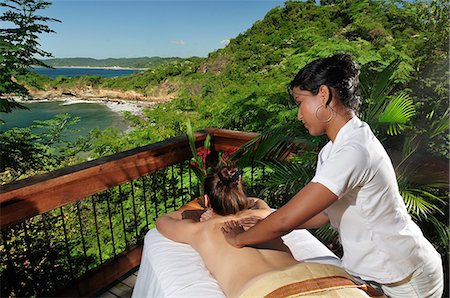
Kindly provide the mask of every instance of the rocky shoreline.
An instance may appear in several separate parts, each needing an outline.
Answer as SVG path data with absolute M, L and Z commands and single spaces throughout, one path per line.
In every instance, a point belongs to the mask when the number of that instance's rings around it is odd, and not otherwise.
M 83 102 L 100 103 L 106 105 L 114 111 L 119 112 L 128 111 L 136 115 L 142 115 L 142 110 L 150 107 L 157 103 L 167 102 L 173 99 L 176 95 L 172 94 L 163 94 L 159 96 L 146 96 L 131 90 L 129 91 L 121 91 L 105 89 L 97 89 L 87 86 L 87 87 L 64 90 L 59 89 L 51 90 L 42 90 L 30 89 L 28 90 L 34 101 L 63 101 L 67 104 L 73 104 Z

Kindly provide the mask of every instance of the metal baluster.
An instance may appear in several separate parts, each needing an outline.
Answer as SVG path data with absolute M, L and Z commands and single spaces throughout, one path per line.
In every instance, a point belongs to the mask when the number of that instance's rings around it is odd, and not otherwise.
M 63 226 L 63 228 L 65 243 L 67 256 L 68 266 L 69 266 L 69 270 L 72 280 L 76 279 L 75 278 L 73 271 L 73 269 L 71 263 L 70 252 L 68 242 L 66 225 L 65 224 L 64 215 L 62 207 L 60 207 L 60 214 Z
M 200 196 L 200 182 L 197 177 L 196 193 L 195 196 L 198 197 Z
M 158 206 L 157 193 L 155 179 L 156 181 L 155 175 L 156 177 L 156 173 L 155 172 L 152 176 L 153 192 L 154 196 L 153 196 L 155 207 L 155 218 L 159 217 L 158 216 L 159 210 Z
M 251 186 L 252 192 L 254 192 L 253 187 L 254 189 L 254 163 L 252 159 L 251 166 Z
M 163 177 L 163 191 L 164 199 L 163 197 L 164 203 L 164 210 L 166 214 L 167 212 L 167 191 L 166 186 L 167 178 L 167 174 L 164 168 L 163 172 L 164 176 Z
M 174 165 L 172 165 L 171 168 L 171 185 L 173 200 L 173 210 L 175 210 L 177 206 L 176 201 L 176 196 L 177 198 L 176 191 L 176 187 L 174 171 Z
M 114 232 L 113 227 L 111 210 L 110 203 L 110 198 L 108 190 L 106 190 L 105 193 L 106 193 L 107 203 L 108 215 L 110 228 L 111 234 L 111 239 L 113 248 L 113 252 L 114 256 L 118 255 L 116 253 L 114 237 Z
M 43 224 L 44 234 L 47 244 L 47 253 L 51 255 L 49 256 L 50 268 L 49 266 L 50 275 L 49 273 L 50 278 L 48 278 L 48 282 L 52 282 L 53 285 L 56 286 L 56 284 L 53 277 L 54 271 L 53 269 L 55 266 L 54 258 L 51 256 L 52 252 L 52 250 L 51 243 L 48 231 L 47 218 L 47 213 L 45 213 L 41 215 L 41 219 Z
M 100 262 L 101 263 L 103 263 L 101 248 L 99 232 L 97 217 L 96 210 L 95 197 L 97 196 L 93 195 L 91 198 L 92 200 L 93 212 L 94 216 L 94 220 L 96 231 L 96 235 L 98 247 Z
M 134 185 L 133 181 L 130 181 L 131 187 L 132 201 L 134 217 L 134 221 L 136 236 L 136 241 L 138 240 L 139 236 L 138 231 L 137 218 L 136 207 L 135 200 L 134 189 Z
M 179 173 L 180 179 L 180 185 L 181 201 L 182 205 L 184 205 L 186 203 L 184 194 L 183 179 L 183 162 L 181 162 L 180 165 L 180 175 Z
M 192 170 L 190 166 L 191 165 L 188 165 L 189 181 L 189 196 L 192 201 L 192 195 L 193 197 L 192 190 L 192 178 L 191 174 Z
M 85 243 L 83 227 L 81 213 L 80 207 L 81 203 L 81 201 L 78 201 L 76 202 L 77 212 L 79 223 L 80 232 L 82 243 L 83 251 L 85 259 L 84 260 L 85 268 L 86 272 L 89 270 L 87 262 L 87 254 L 86 243 Z
M 146 224 L 147 228 L 149 228 L 148 213 L 147 205 L 146 192 L 145 177 L 141 177 L 143 193 L 143 198 L 145 214 Z
M 122 221 L 123 225 L 124 237 L 125 243 L 125 247 L 129 246 L 128 245 L 128 243 L 126 233 L 126 228 L 124 212 L 123 204 L 122 200 L 123 196 L 122 194 L 121 185 L 118 186 L 119 192 L 119 200 L 121 208 Z

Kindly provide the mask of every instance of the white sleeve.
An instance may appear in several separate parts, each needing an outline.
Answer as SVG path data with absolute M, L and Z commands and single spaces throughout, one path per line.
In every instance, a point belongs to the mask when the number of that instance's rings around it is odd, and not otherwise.
M 359 186 L 363 183 L 364 179 L 367 175 L 369 164 L 369 155 L 366 149 L 357 144 L 347 144 L 341 148 L 326 160 L 323 163 L 317 171 L 311 182 L 316 182 L 323 185 L 340 198 L 349 190 Z

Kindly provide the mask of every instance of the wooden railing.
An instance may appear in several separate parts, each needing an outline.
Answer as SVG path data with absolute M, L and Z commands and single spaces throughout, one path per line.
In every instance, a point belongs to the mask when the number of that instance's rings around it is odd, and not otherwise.
M 1 295 L 32 296 L 56 295 L 61 296 L 89 296 L 140 264 L 143 237 L 148 229 L 154 226 L 154 219 L 160 214 L 177 208 L 198 195 L 198 184 L 188 164 L 191 154 L 186 136 L 182 136 L 84 163 L 29 178 L 0 187 L 1 261 Z M 239 146 L 256 136 L 255 134 L 218 129 L 207 129 L 195 134 L 197 147 L 201 146 L 207 134 L 211 134 L 213 151 L 218 152 Z

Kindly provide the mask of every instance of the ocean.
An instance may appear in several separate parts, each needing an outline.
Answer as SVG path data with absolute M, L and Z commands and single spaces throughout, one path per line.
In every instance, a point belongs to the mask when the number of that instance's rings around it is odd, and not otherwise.
M 124 131 L 128 128 L 128 124 L 121 114 L 112 110 L 106 105 L 99 103 L 86 103 L 78 101 L 38 101 L 40 102 L 21 103 L 30 109 L 28 110 L 15 109 L 10 113 L 0 113 L 0 119 L 4 120 L 6 124 L 0 124 L 0 131 L 4 131 L 14 127 L 28 127 L 34 124 L 34 120 L 48 120 L 59 114 L 69 113 L 74 117 L 79 117 L 80 121 L 71 127 L 75 132 L 68 136 L 68 140 L 74 140 L 79 136 L 84 136 L 88 134 L 90 130 L 95 128 L 102 129 L 110 127 L 116 128 L 120 131 Z
M 96 68 L 83 68 L 67 67 L 51 69 L 47 68 L 42 68 L 38 67 L 40 68 L 35 68 L 29 69 L 39 74 L 46 75 L 52 78 L 55 78 L 59 76 L 73 77 L 78 76 L 98 76 L 107 77 L 124 76 L 129 75 L 136 72 L 145 71 L 138 69 L 118 69 Z
M 80 121 L 72 127 L 78 132 L 68 138 L 74 140 L 77 135 L 87 135 L 92 128 L 104 129 L 110 127 L 114 127 L 122 131 L 128 129 L 128 124 L 121 114 L 100 103 L 82 102 L 76 101 L 42 101 L 23 103 L 29 110 L 14 109 L 11 113 L 0 113 L 0 118 L 6 122 L 5 124 L 0 124 L 0 132 L 15 127 L 27 127 L 33 125 L 35 120 L 47 120 L 52 118 L 58 114 L 68 113 L 75 117 L 79 117 Z M 47 75 L 53 78 L 60 76 L 72 77 L 77 76 L 87 75 L 108 77 L 128 75 L 141 70 L 131 69 L 112 69 L 90 68 L 57 68 L 53 69 L 41 68 L 34 68 L 33 71 L 42 74 Z

